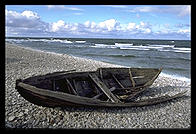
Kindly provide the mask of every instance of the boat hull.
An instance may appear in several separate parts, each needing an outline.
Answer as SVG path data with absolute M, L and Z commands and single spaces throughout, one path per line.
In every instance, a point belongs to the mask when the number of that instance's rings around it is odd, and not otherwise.
M 144 68 L 146 69 L 136 68 L 101 68 L 96 71 L 86 72 L 70 72 L 64 71 L 60 72 L 56 72 L 49 74 L 32 77 L 22 80 L 20 79 L 16 80 L 16 87 L 15 87 L 21 96 L 28 101 L 34 104 L 46 107 L 56 107 L 79 106 L 84 106 L 107 107 L 129 107 L 150 105 L 155 104 L 179 97 L 183 95 L 181 93 L 171 97 L 165 96 L 160 99 L 160 98 L 149 99 L 145 101 L 133 101 L 132 99 L 151 86 L 154 81 L 160 73 L 162 69 L 152 69 Z M 126 96 L 126 99 L 122 98 L 123 95 Z

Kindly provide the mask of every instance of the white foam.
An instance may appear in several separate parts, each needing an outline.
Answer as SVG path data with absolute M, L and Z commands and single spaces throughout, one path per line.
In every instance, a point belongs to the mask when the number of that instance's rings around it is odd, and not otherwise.
M 127 49 L 142 50 L 146 50 L 155 49 L 160 50 L 166 48 L 172 48 L 176 45 L 151 45 L 149 44 L 146 46 L 141 45 L 133 46 L 133 44 L 120 44 L 120 45 L 115 43 L 116 46 L 121 49 Z
M 169 52 L 173 52 L 186 53 L 190 53 L 191 52 L 191 48 L 174 48 L 174 47 L 170 49 L 158 49 L 158 51 L 164 51 Z
M 114 45 L 110 45 L 102 44 L 93 44 L 96 46 L 91 46 L 89 47 L 102 48 L 118 48 Z
M 190 51 L 177 50 L 174 50 L 174 52 L 186 53 L 190 53 Z
M 175 43 L 175 41 L 170 41 L 171 43 Z
M 176 79 L 190 83 L 191 79 L 190 81 L 190 78 L 189 78 L 175 74 L 169 74 L 161 72 L 160 76 L 168 77 L 171 78 Z
M 174 48 L 176 46 L 174 45 L 148 45 L 148 46 L 156 48 Z
M 49 40 L 51 41 L 47 40 L 50 42 L 54 42 L 67 43 L 74 43 L 72 41 L 64 40 L 56 39 L 52 39 L 54 40 Z
M 74 41 L 77 43 L 85 43 L 87 41 Z
M 125 48 L 133 46 L 133 43 L 129 44 L 119 43 L 115 43 L 115 46 L 119 48 Z
M 191 48 L 173 48 L 173 49 L 185 51 L 191 51 Z
M 28 42 L 26 41 L 30 42 L 28 41 L 35 42 L 39 42 L 37 41 L 44 42 L 54 42 L 67 43 L 74 43 L 71 41 L 59 39 L 31 39 L 27 38 L 29 39 L 11 39 L 11 41 L 16 42 Z M 9 41 L 10 41 L 10 40 L 9 39 Z
M 125 48 L 127 47 L 119 48 L 123 50 L 129 49 L 134 50 L 151 50 L 147 48 L 142 46 L 131 46 L 133 47 L 129 47 Z

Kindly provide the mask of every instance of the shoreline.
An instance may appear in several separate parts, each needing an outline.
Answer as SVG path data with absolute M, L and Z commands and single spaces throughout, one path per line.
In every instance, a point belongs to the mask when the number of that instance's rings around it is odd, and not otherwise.
M 57 71 L 63 71 L 75 69 L 78 71 L 93 71 L 100 67 L 123 67 L 118 65 L 72 56 L 65 54 L 60 54 L 35 51 L 19 46 L 6 43 L 6 55 L 5 80 L 5 123 L 7 127 L 16 128 L 191 128 L 191 97 L 190 83 L 176 79 L 169 78 L 161 75 L 157 78 L 151 87 L 142 95 L 145 97 L 140 97 L 138 98 L 155 97 L 167 94 L 173 95 L 181 91 L 188 90 L 187 97 L 160 104 L 150 106 L 127 108 L 95 108 L 89 107 L 75 108 L 71 107 L 61 108 L 50 108 L 38 106 L 31 103 L 22 98 L 15 89 L 15 80 L 20 78 L 24 79 L 32 76 L 49 73 Z
M 86 58 L 77 56 L 70 55 L 61 53 L 51 52 L 46 51 L 42 50 L 35 49 L 28 47 L 19 46 L 14 44 L 11 44 L 6 42 L 6 44 L 14 45 L 14 46 L 18 47 L 32 51 L 34 51 L 44 53 L 52 54 L 62 56 L 64 55 L 71 56 L 77 59 L 77 58 L 83 60 L 90 60 L 103 63 L 104 64 L 110 64 L 111 66 L 120 67 L 127 67 L 129 66 L 125 66 L 112 63 L 102 61 L 96 60 L 90 58 Z M 161 72 L 160 76 L 167 77 L 174 79 L 178 79 L 179 80 L 184 81 L 190 84 L 191 83 L 191 79 L 184 76 L 182 76 L 174 74 L 174 75 L 166 73 Z

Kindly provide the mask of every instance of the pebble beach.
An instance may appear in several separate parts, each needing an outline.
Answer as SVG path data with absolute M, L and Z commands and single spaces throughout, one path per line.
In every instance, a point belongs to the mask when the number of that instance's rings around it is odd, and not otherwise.
M 85 129 L 89 128 L 94 129 L 103 128 L 114 129 L 146 129 L 159 128 L 163 129 L 174 128 L 191 128 L 191 84 L 185 81 L 163 76 L 160 74 L 151 87 L 146 90 L 138 99 L 144 99 L 156 97 L 168 94 L 169 95 L 173 95 L 183 91 L 188 90 L 185 97 L 162 103 L 150 106 L 118 108 L 111 108 L 79 107 L 51 108 L 35 105 L 27 101 L 19 94 L 15 88 L 15 83 L 16 79 L 24 79 L 33 76 L 51 73 L 57 71 L 66 71 L 75 69 L 77 71 L 94 71 L 98 68 L 103 67 L 123 67 L 121 66 L 102 62 L 93 60 L 76 57 L 64 54 L 49 53 L 30 49 L 11 44 L 6 43 L 5 52 L 5 124 L 5 128 L 46 128 L 81 129 Z

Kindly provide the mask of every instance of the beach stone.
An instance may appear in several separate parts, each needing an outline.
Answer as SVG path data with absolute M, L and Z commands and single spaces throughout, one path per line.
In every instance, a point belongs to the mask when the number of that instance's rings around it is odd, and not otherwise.
M 8 117 L 8 121 L 12 121 L 17 117 L 13 116 L 9 116 L 11 117 Z
M 18 117 L 20 117 L 24 115 L 23 111 L 22 113 L 21 111 L 18 115 Z

